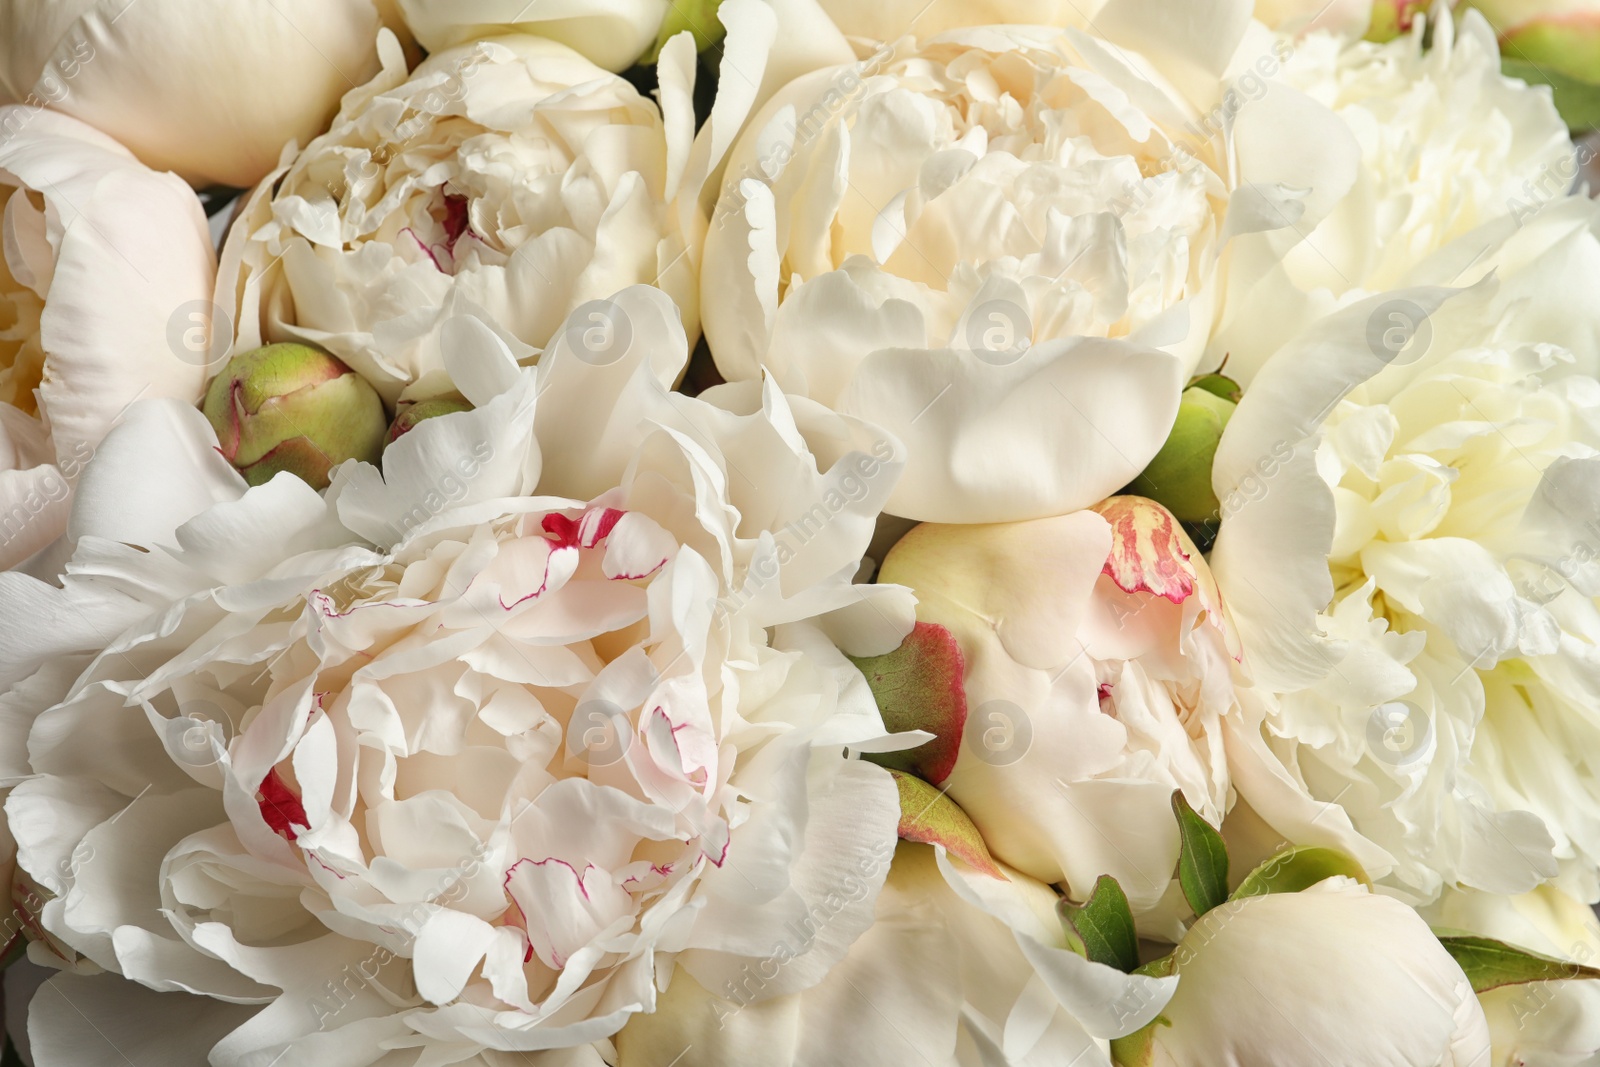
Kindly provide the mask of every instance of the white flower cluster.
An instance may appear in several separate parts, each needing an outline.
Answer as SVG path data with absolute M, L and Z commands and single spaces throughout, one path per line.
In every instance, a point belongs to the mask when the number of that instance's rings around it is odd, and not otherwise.
M 1600 481 L 1600 211 L 1582 180 L 1599 99 L 1564 60 L 1600 31 L 1594 4 L 1241 1 L 840 0 L 343 0 L 336 4 L 16 0 L 0 6 L 0 870 L 10 894 L 6 1040 L 28 1067 L 512 1067 L 813 1067 L 924 1062 L 935 1067 L 1275 1067 L 1284 1063 L 1497 1067 L 1600 1061 Z

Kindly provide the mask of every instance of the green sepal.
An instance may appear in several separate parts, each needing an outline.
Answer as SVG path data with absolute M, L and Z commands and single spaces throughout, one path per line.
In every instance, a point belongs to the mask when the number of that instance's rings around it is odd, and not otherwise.
M 1250 872 L 1233 892 L 1230 900 L 1272 894 L 1301 892 L 1330 877 L 1345 876 L 1370 886 L 1370 877 L 1355 859 L 1337 850 L 1312 846 L 1284 849 Z
M 1242 397 L 1242 388 L 1233 380 L 1220 373 L 1214 373 L 1197 377 L 1190 382 L 1188 388 L 1202 390 L 1236 405 Z
M 1164 1015 L 1159 1015 L 1148 1024 L 1132 1034 L 1111 1040 L 1110 1045 L 1113 1062 L 1119 1067 L 1150 1067 L 1154 1062 L 1155 1035 L 1157 1026 L 1171 1026 L 1171 1022 Z M 1159 978 L 1169 977 L 1176 973 L 1177 963 L 1176 952 L 1141 965 L 1132 973 L 1144 976 Z
M 1132 973 L 1139 965 L 1138 937 L 1130 905 L 1116 878 L 1102 874 L 1085 904 L 1075 904 L 1067 900 L 1059 901 L 1057 908 L 1070 949 L 1090 961 L 1117 968 L 1125 973 Z
M 1172 806 L 1179 825 L 1180 849 L 1178 876 L 1183 895 L 1197 918 L 1227 901 L 1228 853 L 1221 834 L 1194 811 L 1180 790 L 1174 790 Z
M 1007 877 L 990 855 L 981 834 L 963 810 L 945 793 L 912 774 L 890 769 L 898 791 L 901 808 L 898 837 L 913 842 L 939 845 L 981 873 L 1003 880 Z
M 889 733 L 923 730 L 934 734 L 934 738 L 912 749 L 881 753 L 863 753 L 861 758 L 888 768 L 908 772 L 938 786 L 953 772 L 959 754 L 968 713 L 964 685 L 964 661 L 958 642 L 946 627 L 920 621 L 897 649 L 882 656 L 863 658 L 849 657 L 866 679 Z
M 1530 952 L 1497 940 L 1482 937 L 1446 935 L 1438 939 L 1466 974 L 1475 993 L 1483 993 L 1503 986 L 1536 982 L 1582 979 L 1600 979 L 1600 970 Z

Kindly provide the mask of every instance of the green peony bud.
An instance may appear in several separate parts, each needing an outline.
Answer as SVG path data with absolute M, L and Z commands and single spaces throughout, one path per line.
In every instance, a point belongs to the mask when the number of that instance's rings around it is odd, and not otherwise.
M 459 397 L 446 396 L 413 402 L 402 402 L 387 435 L 386 444 L 391 444 L 425 420 L 444 415 L 473 410 L 473 405 Z
M 1223 394 L 1232 383 L 1218 376 L 1212 376 L 1191 386 L 1183 393 L 1176 422 L 1166 442 L 1142 474 L 1129 485 L 1127 492 L 1154 500 L 1164 506 L 1184 523 L 1202 523 L 1215 519 L 1221 507 L 1212 487 L 1212 463 L 1221 437 L 1236 405 Z
M 1500 38 L 1503 74 L 1535 84 L 1546 84 L 1552 88 L 1558 110 L 1575 131 L 1600 128 L 1600 0 L 1465 0 L 1465 5 L 1481 11 Z
M 327 487 L 333 467 L 352 458 L 376 463 L 381 453 L 387 421 L 382 401 L 372 386 L 335 357 L 304 345 L 287 343 L 267 346 L 232 358 L 208 389 L 202 409 L 218 436 L 221 451 L 252 486 L 264 484 L 281 471 L 291 472 L 318 490 Z

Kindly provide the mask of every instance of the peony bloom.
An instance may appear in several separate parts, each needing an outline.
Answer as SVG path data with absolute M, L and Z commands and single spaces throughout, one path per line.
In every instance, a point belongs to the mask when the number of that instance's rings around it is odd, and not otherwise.
M 1565 889 L 1585 900 L 1600 896 L 1600 780 L 1585 755 L 1600 746 L 1600 679 L 1596 512 L 1600 501 L 1600 334 L 1583 310 L 1600 304 L 1600 206 L 1576 197 L 1546 210 L 1519 229 L 1510 218 L 1445 250 L 1413 279 L 1423 285 L 1368 299 L 1324 319 L 1284 347 L 1263 369 L 1232 418 L 1217 454 L 1213 478 L 1225 516 L 1211 562 L 1267 701 L 1257 730 L 1240 728 L 1232 739 L 1236 785 L 1269 822 L 1295 792 L 1347 810 L 1358 830 L 1395 857 L 1394 887 L 1423 901 L 1451 884 L 1502 894 L 1525 892 L 1560 871 Z
M 661 106 L 559 43 L 532 36 L 508 36 L 434 54 L 409 78 L 397 43 L 385 37 L 383 72 L 348 98 L 330 130 L 256 190 L 235 224 L 224 252 L 218 290 L 239 307 L 236 352 L 279 341 L 304 341 L 329 351 L 369 380 L 391 406 L 409 386 L 408 399 L 447 390 L 438 336 L 445 321 L 462 311 L 485 317 L 507 333 L 521 356 L 546 347 L 572 311 L 636 283 L 658 284 L 678 301 L 692 338 L 696 332 L 696 252 L 687 245 L 675 205 L 694 132 L 692 97 L 694 51 L 685 36 L 663 55 Z M 622 324 L 585 317 L 580 328 L 595 337 L 596 358 L 610 358 L 623 345 Z
M 771 372 L 786 390 L 882 423 L 908 445 L 908 471 L 889 507 L 897 516 L 939 522 L 1019 521 L 1086 507 L 1130 482 L 1167 438 L 1182 386 L 1199 363 L 1213 321 L 1219 260 L 1229 237 L 1320 220 L 1328 148 L 1339 149 L 1336 117 L 1300 94 L 1272 87 L 1288 43 L 1250 33 L 1249 5 L 1228 0 L 1182 16 L 1163 0 L 1114 0 L 1095 16 L 1096 34 L 1048 27 L 986 27 L 897 42 L 858 63 L 812 72 L 777 93 L 732 152 L 708 236 L 701 279 L 706 336 L 724 377 L 744 381 Z
M 1509 985 L 1478 994 L 1490 1026 L 1493 1043 L 1492 1067 L 1582 1067 L 1600 1053 L 1600 982 L 1584 980 Z M 1592 967 L 1600 965 L 1600 923 L 1591 907 L 1549 885 L 1511 898 L 1469 891 L 1449 891 L 1427 914 L 1435 926 L 1495 939 L 1539 954 Z
M 687 340 L 665 295 L 640 286 L 615 299 L 637 330 L 616 363 L 596 367 L 561 339 L 534 370 L 521 370 L 486 326 L 466 319 L 452 327 L 452 372 L 475 409 L 421 421 L 386 451 L 383 468 L 347 463 L 324 498 L 287 474 L 250 490 L 213 450 L 204 417 L 180 404 L 138 404 L 90 468 L 79 506 L 87 527 L 63 588 L 0 575 L 0 678 L 29 674 L 7 716 L 8 817 L 24 872 L 48 900 L 39 920 L 71 965 L 34 1000 L 33 1048 L 41 1063 L 120 1063 L 64 1005 L 127 1028 L 135 1048 L 164 1028 L 168 1061 L 243 1067 L 285 1058 L 327 1066 L 380 1064 L 391 1049 L 439 1062 L 500 1062 L 497 1055 L 575 1049 L 555 1063 L 598 1063 L 591 1048 L 655 1005 L 663 965 L 716 989 L 790 945 L 765 997 L 812 988 L 871 922 L 900 812 L 890 773 L 842 753 L 889 742 L 868 690 L 833 641 L 857 655 L 891 650 L 911 627 L 904 590 L 850 585 L 900 457 L 878 430 L 760 386 L 730 386 L 709 402 L 666 392 L 687 356 Z M 185 492 L 154 501 L 127 482 L 130 467 L 171 456 Z M 172 1011 L 197 1021 L 174 1040 Z
M 1567 195 L 1577 174 L 1573 143 L 1546 90 L 1503 76 L 1494 35 L 1479 13 L 1467 12 L 1458 22 L 1443 3 L 1402 37 L 1381 45 L 1316 32 L 1297 40 L 1282 73 L 1283 82 L 1336 114 L 1334 165 L 1320 177 L 1318 195 L 1328 197 L 1331 209 L 1318 225 L 1288 232 L 1295 246 L 1253 248 L 1233 260 L 1223 318 L 1209 348 L 1213 360 L 1227 359 L 1227 373 L 1246 385 L 1272 352 L 1313 321 L 1364 296 L 1403 285 L 1410 272 L 1446 244 L 1480 226 L 1509 215 L 1522 222 L 1544 204 Z M 1283 231 L 1254 238 L 1264 246 L 1283 241 Z
M 44 104 L 77 117 L 117 139 L 154 170 L 173 170 L 196 185 L 249 186 L 272 169 L 287 141 L 305 144 L 326 126 L 342 95 L 377 73 L 380 15 L 372 0 L 234 0 L 225 6 L 186 0 L 9 0 L 0 6 L 0 103 Z
M 1489 1067 L 1490 1038 L 1484 1014 L 1465 974 L 1413 910 L 1343 877 L 1330 879 L 1302 893 L 1251 897 L 1226 904 L 1205 914 L 1186 935 L 1175 954 L 1178 988 L 1154 1029 L 1154 1065 L 1161 1067 L 1264 1067 L 1316 1063 L 1402 1067 Z
M 1153 1018 L 1171 994 L 1173 979 L 1124 974 L 1067 951 L 1055 907 L 1058 897 L 1049 887 L 1006 868 L 999 879 L 973 872 L 933 846 L 901 842 L 877 905 L 874 923 L 819 985 L 800 994 L 755 1000 L 765 981 L 756 970 L 731 987 L 710 993 L 680 969 L 653 1014 L 636 1016 L 617 1037 L 617 1067 L 667 1067 L 689 1047 L 699 1063 L 767 1067 L 832 1067 L 842 1063 L 956 1065 L 991 1061 L 1033 1067 L 1075 1063 L 1083 1067 L 1111 1067 L 1100 1041 L 1132 1032 Z
M 32 108 L 5 107 L 0 116 L 0 200 L 3 204 L 3 247 L 0 251 L 0 570 L 17 566 L 65 533 L 73 486 L 103 437 L 131 402 L 144 397 L 174 397 L 193 403 L 203 390 L 215 260 L 202 211 L 194 194 L 174 176 L 153 174 L 109 138 L 69 117 Z
M 1138 914 L 1152 909 L 1167 891 L 1180 848 L 1170 800 L 1176 788 L 1215 826 L 1231 803 L 1222 723 L 1237 707 L 1232 670 L 1239 649 L 1204 559 L 1164 508 L 1137 497 L 1116 497 L 1092 511 L 1023 523 L 982 526 L 919 525 L 887 555 L 880 577 L 917 593 L 917 619 L 948 627 L 962 648 L 968 713 L 960 755 L 943 787 L 973 820 L 996 858 L 1046 883 L 1063 883 L 1075 899 L 1086 900 L 1101 874 L 1116 876 Z

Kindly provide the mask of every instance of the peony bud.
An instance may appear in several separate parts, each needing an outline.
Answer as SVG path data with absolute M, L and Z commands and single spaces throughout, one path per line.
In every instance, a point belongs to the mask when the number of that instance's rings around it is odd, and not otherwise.
M 262 485 L 282 470 L 294 474 L 319 490 L 329 485 L 331 468 L 351 458 L 374 463 L 380 456 L 386 431 L 384 407 L 375 390 L 341 361 L 321 351 L 299 344 L 273 344 L 233 358 L 209 387 L 202 408 L 217 435 L 221 452 L 252 485 Z
M 1155 1063 L 1180 1067 L 1277 1067 L 1284 1064 L 1407 1065 L 1414 1067 L 1462 1067 L 1488 1063 L 1491 1035 L 1468 978 L 1417 913 L 1397 900 L 1375 895 L 1353 880 L 1336 876 L 1303 892 L 1238 899 L 1208 912 L 1189 930 L 1173 957 L 1179 979 L 1176 993 L 1151 1029 L 1113 1044 L 1119 1064 Z
M 1464 0 L 1465 5 L 1483 13 L 1499 37 L 1505 73 L 1533 84 L 1550 84 L 1560 113 L 1574 129 L 1590 129 L 1600 126 L 1600 0 Z
M 1212 464 L 1221 436 L 1232 415 L 1238 395 L 1228 380 L 1219 376 L 1211 376 L 1192 385 L 1182 396 L 1176 422 L 1166 442 L 1144 471 L 1128 488 L 1128 492 L 1157 501 L 1185 523 L 1203 523 L 1216 517 L 1221 507 L 1212 485 Z
M 459 397 L 445 396 L 414 402 L 402 402 L 386 437 L 386 444 L 391 444 L 425 420 L 444 415 L 473 410 L 473 405 Z

